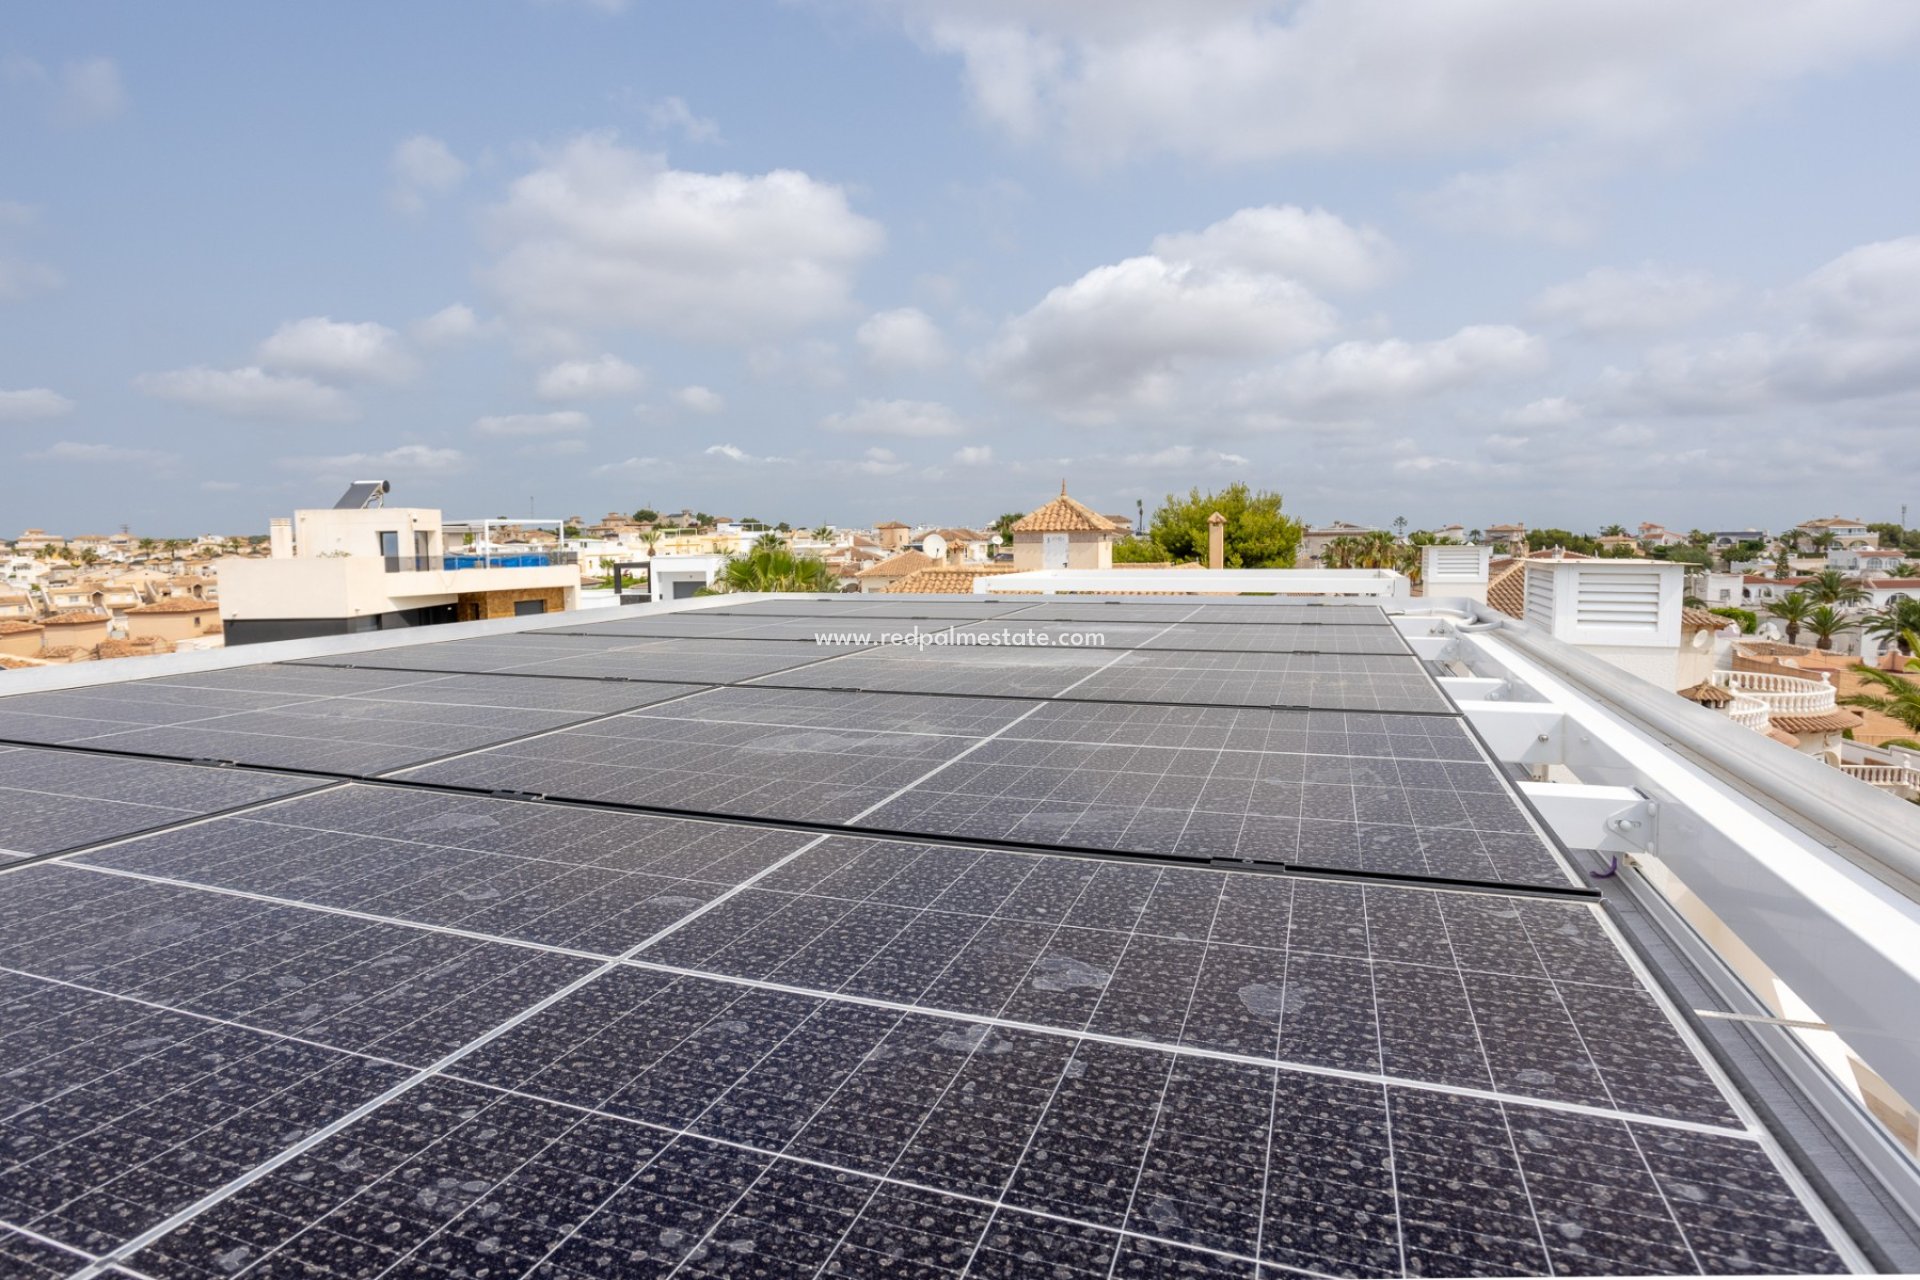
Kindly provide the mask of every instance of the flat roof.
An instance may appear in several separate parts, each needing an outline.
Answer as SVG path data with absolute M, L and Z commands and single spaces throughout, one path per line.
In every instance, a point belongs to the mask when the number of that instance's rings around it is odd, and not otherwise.
M 10 1164 L 0 1179 L 0 1255 L 18 1275 L 445 1274 L 557 1277 L 757 1269 L 807 1275 L 1806 1273 L 1863 1269 L 1864 1257 L 1627 939 L 1611 912 L 1380 605 L 1356 601 L 930 599 L 789 597 L 587 612 L 116 663 L 114 672 L 0 675 L 0 999 Z

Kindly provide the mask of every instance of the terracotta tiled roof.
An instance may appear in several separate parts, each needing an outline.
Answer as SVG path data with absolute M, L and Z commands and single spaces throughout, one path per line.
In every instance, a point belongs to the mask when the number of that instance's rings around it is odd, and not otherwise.
M 1011 566 L 982 565 L 962 568 L 936 567 L 922 569 L 882 589 L 889 593 L 947 594 L 972 594 L 974 579 L 980 576 L 1011 572 Z
M 7 670 L 30 669 L 40 665 L 40 663 L 33 662 L 7 655 L 0 655 L 0 670 Z
M 101 642 L 95 649 L 96 656 L 101 659 L 147 656 L 171 652 L 173 647 L 169 641 L 156 637 L 136 637 L 131 639 L 111 639 Z
M 1735 694 L 1727 689 L 1709 682 L 1703 682 L 1678 691 L 1679 696 L 1699 704 L 1709 706 L 1720 706 L 1729 704 L 1735 700 Z
M 70 610 L 46 616 L 37 620 L 43 625 L 75 625 L 106 622 L 109 615 L 88 610 Z
M 1015 533 L 1038 532 L 1117 532 L 1116 527 L 1108 518 L 1100 515 L 1063 492 L 1060 496 L 1029 513 L 1011 527 Z
M 1524 560 L 1510 559 L 1501 567 L 1491 568 L 1486 597 L 1489 606 L 1515 618 L 1523 618 L 1525 609 Z
M 934 566 L 937 562 L 920 551 L 903 551 L 860 571 L 856 576 L 867 577 L 903 576 Z
M 206 611 L 218 611 L 218 603 L 190 597 L 170 597 L 152 603 L 131 608 L 126 611 L 129 615 L 184 613 Z
M 41 631 L 45 629 L 38 624 L 20 620 L 5 620 L 0 622 L 0 635 L 19 634 L 32 631 Z
M 903 522 L 896 521 L 888 521 L 875 526 L 876 531 L 884 529 L 906 529 L 911 527 Z
M 90 651 L 83 646 L 73 645 L 63 645 L 59 646 L 46 646 L 42 648 L 39 656 L 47 660 L 67 659 L 86 654 Z
M 1733 620 L 1713 613 L 1703 608 L 1687 607 L 1682 610 L 1681 625 L 1683 630 L 1718 630 L 1728 625 Z
M 1770 723 L 1786 732 L 1795 734 L 1839 732 L 1848 729 L 1857 729 L 1864 724 L 1862 718 L 1851 710 L 1837 708 L 1832 711 L 1811 715 L 1770 715 Z

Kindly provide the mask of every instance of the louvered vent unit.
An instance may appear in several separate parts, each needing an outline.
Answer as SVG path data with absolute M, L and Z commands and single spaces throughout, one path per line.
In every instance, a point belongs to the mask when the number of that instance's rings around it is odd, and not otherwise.
M 1604 628 L 1616 631 L 1643 631 L 1651 638 L 1658 635 L 1662 600 L 1662 583 L 1657 571 L 1649 570 L 1643 573 L 1612 572 L 1601 574 L 1578 572 L 1575 576 L 1574 620 L 1578 626 Z M 1528 614 L 1531 619 L 1531 597 Z
M 1483 566 L 1485 557 L 1481 548 L 1469 546 L 1442 546 L 1434 546 L 1431 553 L 1432 579 L 1437 581 L 1462 580 L 1477 580 L 1484 576 Z
M 1530 565 L 1525 567 L 1525 617 L 1527 621 L 1551 633 L 1555 627 L 1555 586 L 1556 574 L 1553 567 L 1545 565 Z

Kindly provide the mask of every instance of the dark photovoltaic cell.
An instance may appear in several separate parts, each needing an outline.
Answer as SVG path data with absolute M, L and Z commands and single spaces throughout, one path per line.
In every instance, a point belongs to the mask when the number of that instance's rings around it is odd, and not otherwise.
M 82 869 L 55 862 L 39 864 L 0 876 L 0 968 L 85 986 L 417 1066 L 425 1065 L 594 967 L 592 962 L 555 953 Z
M 853 652 L 862 646 L 769 645 L 737 640 L 558 635 L 545 633 L 460 641 L 363 655 L 365 663 L 416 670 L 562 676 L 586 679 L 694 683 L 731 683 L 819 661 L 837 652 Z M 338 659 L 309 659 L 301 662 L 343 665 Z
M 1151 601 L 1138 599 L 1105 603 L 1061 598 L 1052 603 L 1031 603 L 1008 616 L 1016 620 L 1102 621 L 1209 623 L 1359 625 L 1382 627 L 1392 625 L 1379 606 L 1371 604 L 1298 604 L 1230 603 L 1200 604 L 1190 600 Z
M 721 690 L 659 716 L 621 716 L 544 737 L 517 749 L 512 745 L 408 772 L 408 780 L 724 814 L 835 823 L 852 821 L 972 745 L 978 738 L 887 727 L 936 713 L 931 702 L 952 714 L 948 724 L 989 733 L 1019 716 L 1026 704 L 1002 700 L 903 699 L 924 709 L 838 716 L 790 722 L 727 712 L 727 705 L 792 691 Z M 730 694 L 709 717 L 705 699 Z
M 10 1068 L 0 1078 L 0 1218 L 94 1255 L 110 1251 L 402 1080 L 407 1072 L 390 1064 L 18 974 L 0 971 L 0 1057 Z M 0 1265 L 51 1262 L 45 1249 L 32 1254 L 14 1237 L 0 1240 Z M 79 1270 L 82 1261 L 69 1257 L 61 1277 Z M 33 1275 L 26 1267 L 5 1275 Z
M 1283 653 L 1316 653 L 1408 655 L 1410 651 L 1395 627 L 1339 626 L 1278 623 L 1266 625 L 1248 625 L 1225 623 L 1177 624 L 1137 646 L 1145 650 L 1172 649 Z
M 787 831 L 678 820 L 387 788 L 354 786 L 248 816 L 135 841 L 80 859 L 85 864 L 605 955 L 623 952 L 804 845 L 811 837 Z
M 1554 887 L 1572 884 L 1564 866 L 1502 780 L 1454 720 L 1295 711 L 1226 713 L 1244 722 L 1229 728 L 1182 725 L 1177 742 L 1114 725 L 1055 704 L 1033 714 L 867 815 L 859 824 L 874 829 L 1069 847 L 1252 861 L 1315 869 Z M 1436 720 L 1430 734 L 1413 733 L 1424 719 Z M 1335 753 L 1336 742 L 1357 754 Z
M 20 855 L 48 854 L 306 790 L 324 784 L 312 779 L 79 753 L 24 748 L 0 751 L 0 864 Z
M 1645 986 L 1591 899 L 1466 891 L 1467 882 L 1572 890 L 1572 875 L 1379 606 L 1365 601 L 775 600 L 257 666 L 0 699 L 0 741 L 59 743 L 72 733 L 123 758 L 0 747 L 0 796 L 32 797 L 0 819 L 0 846 L 64 847 L 126 833 L 108 848 L 0 872 L 0 1272 L 65 1276 L 100 1257 L 145 1277 L 576 1277 L 621 1275 L 970 1276 L 1830 1272 L 1843 1260 L 1660 996 Z M 818 634 L 1044 632 L 1048 646 L 824 647 Z M 137 758 L 145 751 L 392 777 L 300 795 L 286 777 Z M 688 810 L 704 819 L 620 812 L 613 804 Z M 155 1226 L 218 1191 L 171 1231 Z
M 842 618 L 847 617 L 870 617 L 961 619 L 982 619 L 1014 613 L 1021 607 L 1020 603 L 960 600 L 886 600 L 867 597 L 852 599 L 842 598 L 823 600 L 802 599 L 752 602 L 699 611 L 724 616 L 758 616 Z
M 640 960 L 822 992 L 1290 1063 L 1725 1125 L 1737 1122 L 1706 1073 L 1583 904 L 1531 900 L 834 838 L 641 953 Z
M 619 684 L 285 666 L 207 673 L 187 683 L 160 681 L 0 698 L 0 736 L 181 759 L 205 759 L 366 776 L 691 692 L 699 686 Z M 130 695 L 124 707 L 109 696 L 118 689 Z M 231 705 L 237 697 L 254 705 Z

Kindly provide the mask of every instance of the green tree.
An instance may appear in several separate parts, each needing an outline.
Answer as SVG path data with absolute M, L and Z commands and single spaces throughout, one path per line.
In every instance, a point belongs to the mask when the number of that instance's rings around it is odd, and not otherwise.
M 998 517 L 991 526 L 996 533 L 1001 537 L 1003 544 L 1010 545 L 1012 541 L 1014 524 L 1024 518 L 1025 513 L 1006 513 Z
M 1920 686 L 1900 675 L 1857 663 L 1851 670 L 1866 684 L 1875 687 L 1879 692 L 1862 691 L 1838 696 L 1838 701 L 1844 705 L 1877 711 L 1898 721 L 1913 730 L 1920 731 Z
M 829 593 L 839 590 L 838 580 L 826 564 L 815 557 L 794 554 L 775 539 L 771 546 L 764 537 L 747 554 L 730 557 L 722 568 L 712 589 L 717 592 L 786 592 Z
M 1851 614 L 1830 604 L 1815 605 L 1805 618 L 1805 626 L 1816 638 L 1816 648 L 1825 651 L 1831 651 L 1835 637 L 1853 626 L 1855 620 Z
M 1833 531 L 1828 529 L 1821 529 L 1806 540 L 1815 552 L 1824 555 L 1835 545 L 1837 538 Z
M 829 525 L 823 524 L 813 528 L 810 535 L 817 540 L 826 540 L 832 536 L 832 530 Z
M 656 510 L 644 507 L 632 512 L 632 518 L 635 522 L 651 524 L 659 521 L 659 514 Z
M 1861 620 L 1861 628 L 1864 633 L 1877 638 L 1884 644 L 1894 645 L 1902 652 L 1911 655 L 1916 651 L 1914 637 L 1920 634 L 1920 599 L 1904 598 L 1892 602 Z
M 1787 642 L 1792 645 L 1797 643 L 1800 630 L 1806 623 L 1815 606 L 1814 602 L 1805 592 L 1796 590 L 1766 605 L 1765 613 L 1783 624 Z
M 1283 514 L 1281 494 L 1251 491 L 1245 483 L 1237 482 L 1216 493 L 1204 494 L 1196 487 L 1183 499 L 1169 494 L 1151 521 L 1151 539 L 1175 561 L 1206 559 L 1208 552 L 1208 517 L 1217 511 L 1225 517 L 1224 564 L 1230 568 L 1292 568 L 1305 526 Z
M 1611 523 L 1600 530 L 1601 536 L 1614 537 L 1621 537 L 1626 535 L 1626 530 L 1624 526 L 1618 523 Z
M 1870 595 L 1862 583 L 1848 577 L 1839 570 L 1829 568 L 1810 576 L 1801 587 L 1815 603 L 1842 606 L 1857 604 L 1866 601 Z
M 1167 552 L 1149 537 L 1126 536 L 1116 539 L 1112 546 L 1112 558 L 1114 563 L 1160 563 L 1169 560 Z
M 1534 551 L 1559 547 L 1571 552 L 1588 555 L 1597 555 L 1599 551 L 1598 541 L 1591 536 L 1560 529 L 1541 529 L 1528 532 L 1527 540 L 1529 545 Z
M 1719 606 L 1708 610 L 1714 615 L 1732 619 L 1738 623 L 1743 634 L 1753 634 L 1757 631 L 1758 617 L 1753 611 L 1731 606 Z

